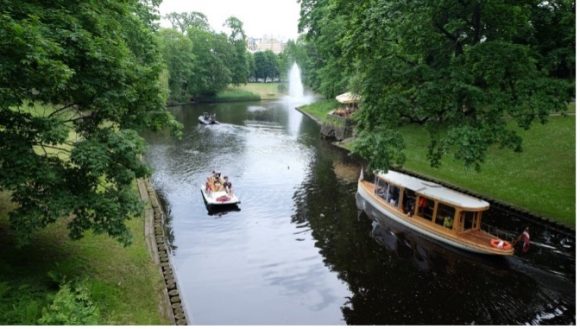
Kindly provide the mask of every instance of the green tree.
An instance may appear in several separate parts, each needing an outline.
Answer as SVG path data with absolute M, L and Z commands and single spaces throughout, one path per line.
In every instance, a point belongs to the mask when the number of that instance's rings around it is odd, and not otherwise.
M 251 81 L 255 81 L 257 80 L 256 73 L 256 67 L 254 54 L 253 54 L 249 52 L 247 54 L 246 60 L 247 58 L 248 72 L 248 80 Z
M 234 54 L 230 61 L 231 62 L 230 66 L 232 74 L 232 83 L 237 85 L 246 83 L 249 75 L 249 69 L 246 46 L 246 36 L 243 27 L 243 23 L 237 18 L 232 16 L 228 18 L 224 24 L 226 26 L 230 29 L 229 42 L 234 46 Z
M 266 75 L 266 77 L 269 77 L 272 81 L 275 79 L 279 79 L 280 73 L 279 67 L 278 58 L 272 51 L 268 50 L 264 51 L 266 67 L 265 65 Z
M 147 127 L 157 129 L 176 123 L 164 108 L 165 101 L 160 90 L 161 62 L 152 26 L 142 20 L 144 7 L 137 1 L 94 3 L 57 0 L 48 2 L 28 1 L 3 1 L 0 10 L 0 189 L 11 191 L 12 199 L 19 207 L 10 214 L 11 225 L 23 240 L 33 232 L 59 219 L 69 218 L 70 237 L 79 238 L 88 230 L 109 235 L 124 243 L 130 243 L 130 235 L 124 223 L 127 218 L 141 213 L 142 205 L 131 188 L 132 180 L 148 175 L 148 169 L 140 159 L 145 144 L 134 130 Z
M 188 37 L 173 29 L 163 29 L 159 31 L 160 43 L 160 49 L 169 73 L 168 85 L 169 87 L 171 100 L 179 102 L 185 101 L 191 96 L 189 93 L 189 80 L 191 77 L 193 68 L 195 61 L 192 42 Z
M 269 78 L 272 82 L 275 79 L 279 78 L 279 67 L 278 58 L 272 51 L 268 50 L 266 51 L 259 51 L 254 53 L 254 57 L 255 75 L 256 79 L 262 79 L 265 83 Z
M 257 81 L 261 78 L 265 83 L 266 81 L 268 68 L 267 70 L 267 59 L 265 53 L 261 51 L 254 53 L 254 63 L 255 71 L 254 75 Z
M 517 151 L 522 151 L 522 140 L 508 123 L 515 122 L 521 127 L 528 128 L 535 121 L 545 122 L 551 112 L 565 110 L 569 87 L 566 81 L 553 78 L 542 63 L 545 57 L 538 50 L 541 46 L 528 41 L 538 35 L 533 8 L 543 6 L 544 2 L 519 1 L 507 3 L 503 1 L 464 1 L 442 0 L 437 1 L 367 0 L 356 2 L 341 0 L 302 0 L 301 25 L 321 56 L 317 70 L 318 88 L 324 91 L 340 90 L 344 85 L 344 72 L 352 77 L 347 80 L 353 90 L 362 94 L 362 106 L 358 118 L 358 129 L 366 141 L 383 141 L 369 145 L 360 142 L 355 149 L 383 169 L 394 163 L 389 160 L 404 158 L 384 149 L 403 151 L 397 128 L 402 125 L 411 123 L 423 125 L 431 132 L 431 143 L 427 153 L 432 165 L 438 166 L 443 155 L 449 153 L 468 167 L 479 169 L 489 148 L 494 144 Z
M 188 88 L 190 95 L 197 97 L 214 95 L 221 90 L 227 87 L 228 84 L 232 82 L 232 73 L 228 64 L 234 55 L 234 48 L 229 42 L 226 34 L 217 34 L 213 32 L 195 28 L 188 29 L 188 36 L 191 40 L 193 47 L 194 62 L 192 71 L 189 79 Z
M 530 38 L 531 46 L 541 54 L 541 66 L 547 70 L 551 76 L 563 79 L 575 80 L 575 1 L 571 0 L 555 0 L 536 3 L 530 3 L 533 30 L 533 34 Z M 574 96 L 574 91 L 572 87 L 569 94 Z
M 173 28 L 178 30 L 184 34 L 191 28 L 200 29 L 200 30 L 209 31 L 210 29 L 209 23 L 206 16 L 202 13 L 198 12 L 183 12 L 181 13 L 173 12 L 165 16 L 170 22 Z
M 307 0 L 301 2 L 301 16 L 299 27 L 302 31 L 306 31 L 306 39 L 299 40 L 302 47 L 307 50 L 309 59 L 307 63 L 300 63 L 305 72 L 305 83 L 328 98 L 332 98 L 346 90 L 349 80 L 353 73 L 349 69 L 352 64 L 352 58 L 345 56 L 343 44 L 347 31 L 346 26 L 351 18 L 351 13 L 340 7 L 337 1 L 327 1 Z

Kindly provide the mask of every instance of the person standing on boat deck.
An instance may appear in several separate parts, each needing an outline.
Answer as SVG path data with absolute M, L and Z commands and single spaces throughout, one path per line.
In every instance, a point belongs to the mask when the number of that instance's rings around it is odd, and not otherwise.
M 522 252 L 526 253 L 529 249 L 530 245 L 530 239 L 529 228 L 527 225 L 524 230 L 520 235 L 515 241 L 513 244 L 515 246 L 518 242 L 522 241 Z

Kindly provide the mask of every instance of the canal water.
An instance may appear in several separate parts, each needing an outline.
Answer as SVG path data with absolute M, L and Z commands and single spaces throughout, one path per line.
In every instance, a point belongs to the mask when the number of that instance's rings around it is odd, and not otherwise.
M 299 104 L 288 98 L 270 102 L 191 105 L 172 108 L 173 114 L 184 126 L 184 137 L 179 141 L 168 136 L 146 135 L 149 146 L 147 161 L 153 169 L 152 183 L 166 203 L 172 247 L 172 261 L 189 323 L 203 325 L 388 324 L 575 324 L 575 237 L 531 224 L 533 244 L 529 252 L 508 259 L 480 257 L 441 245 L 395 225 L 355 197 L 360 164 L 343 151 L 320 139 L 318 124 L 294 109 Z M 233 188 L 242 201 L 239 211 L 207 212 L 199 187 L 212 170 L 219 170 L 233 182 Z M 513 235 L 530 223 L 524 219 L 492 210 L 486 219 Z M 198 124 L 197 117 L 204 112 L 216 113 L 220 124 L 209 126 Z

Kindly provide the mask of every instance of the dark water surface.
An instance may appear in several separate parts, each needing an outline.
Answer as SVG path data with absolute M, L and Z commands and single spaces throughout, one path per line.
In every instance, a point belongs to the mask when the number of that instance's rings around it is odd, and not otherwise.
M 355 198 L 359 164 L 345 153 L 319 138 L 319 128 L 313 121 L 294 110 L 296 103 L 283 101 L 186 106 L 172 109 L 174 114 L 184 125 L 184 138 L 178 141 L 169 137 L 150 135 L 146 137 L 151 145 L 146 159 L 154 169 L 153 183 L 167 204 L 174 249 L 172 260 L 190 324 L 544 324 L 575 324 L 575 239 L 537 226 L 531 227 L 534 244 L 528 254 L 507 259 L 475 256 L 433 242 L 397 226 L 365 206 Z M 234 189 L 242 201 L 239 211 L 209 214 L 205 206 L 199 188 L 212 169 L 217 169 L 232 179 Z M 488 221 L 503 226 L 508 233 L 515 234 L 526 222 L 522 219 L 491 211 Z M 222 124 L 211 126 L 198 125 L 197 118 L 204 111 L 216 113 Z

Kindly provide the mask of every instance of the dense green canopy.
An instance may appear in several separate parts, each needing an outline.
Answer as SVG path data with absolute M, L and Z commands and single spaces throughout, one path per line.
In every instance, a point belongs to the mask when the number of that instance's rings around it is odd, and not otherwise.
M 522 141 L 510 124 L 514 122 L 521 127 L 528 128 L 535 121 L 545 122 L 551 113 L 564 111 L 573 94 L 574 64 L 574 2 L 570 0 L 547 1 L 453 0 L 423 1 L 379 0 L 348 1 L 344 0 L 301 0 L 301 28 L 307 32 L 308 45 L 315 50 L 304 66 L 312 68 L 307 83 L 330 97 L 350 89 L 362 95 L 361 110 L 357 118 L 359 135 L 355 150 L 370 161 L 371 168 L 385 168 L 403 163 L 404 142 L 398 132 L 398 127 L 408 123 L 423 125 L 432 132 L 432 141 L 427 154 L 436 167 L 444 154 L 451 153 L 466 165 L 479 168 L 488 149 L 495 144 L 518 151 L 522 150 Z
M 110 235 L 127 244 L 131 239 L 123 221 L 130 217 L 141 213 L 142 206 L 130 186 L 134 179 L 146 176 L 149 171 L 140 159 L 145 145 L 134 129 L 164 127 L 175 122 L 165 109 L 165 100 L 160 91 L 161 61 L 154 35 L 155 1 L 71 1 L 65 0 L 43 1 L 6 1 L 0 1 L 0 189 L 10 191 L 17 208 L 10 216 L 13 226 L 22 237 L 59 219 L 68 218 L 71 237 L 78 238 L 87 230 Z
M 197 12 L 190 13 L 172 13 L 166 16 L 174 27 L 170 29 L 162 29 L 158 34 L 163 54 L 163 58 L 169 73 L 170 100 L 176 102 L 188 101 L 215 95 L 230 84 L 242 84 L 247 82 L 250 75 L 250 56 L 246 49 L 246 38 L 242 22 L 235 17 L 229 17 L 224 24 L 229 30 L 231 34 L 217 33 L 211 29 L 205 15 Z

